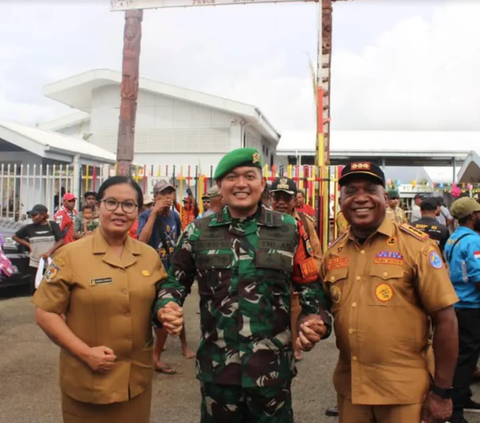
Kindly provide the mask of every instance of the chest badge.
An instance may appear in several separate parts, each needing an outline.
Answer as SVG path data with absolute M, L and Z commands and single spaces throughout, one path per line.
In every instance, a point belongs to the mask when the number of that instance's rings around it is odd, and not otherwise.
M 383 302 L 387 302 L 391 300 L 392 299 L 394 294 L 393 290 L 390 285 L 383 283 L 377 286 L 375 290 L 375 295 L 377 299 Z
M 142 273 L 142 275 L 147 277 L 150 276 L 150 272 L 148 270 L 144 270 L 140 273 Z
M 397 239 L 396 237 L 392 237 L 388 239 L 387 244 L 389 246 L 395 246 L 397 243 Z
M 332 300 L 335 303 L 339 303 L 341 299 L 341 292 L 340 288 L 336 286 L 332 286 L 330 289 L 330 292 Z

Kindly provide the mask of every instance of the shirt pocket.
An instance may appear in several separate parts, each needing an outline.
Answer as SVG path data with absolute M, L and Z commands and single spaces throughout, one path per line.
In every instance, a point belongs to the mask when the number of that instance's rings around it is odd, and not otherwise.
M 343 268 L 333 269 L 328 271 L 323 282 L 325 288 L 329 293 L 331 301 L 331 311 L 334 313 L 339 309 L 341 305 L 345 300 L 345 296 L 346 292 L 349 269 L 347 266 Z
M 395 307 L 401 305 L 400 296 L 399 296 L 404 277 L 404 269 L 400 266 L 390 266 L 392 267 L 378 266 L 374 265 L 370 271 L 369 276 L 369 284 L 367 292 L 368 297 L 367 300 L 368 305 L 372 306 L 387 307 Z
M 227 295 L 231 285 L 233 262 L 234 264 L 234 258 L 233 254 L 218 254 L 198 253 L 195 258 L 195 263 L 197 271 L 197 277 L 199 294 L 212 297 L 221 297 Z

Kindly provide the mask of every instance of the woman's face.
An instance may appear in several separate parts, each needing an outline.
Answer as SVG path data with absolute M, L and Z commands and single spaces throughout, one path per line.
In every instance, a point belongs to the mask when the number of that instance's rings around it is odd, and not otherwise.
M 138 216 L 138 199 L 136 190 L 130 184 L 119 184 L 110 187 L 105 191 L 99 207 L 99 218 L 101 228 L 108 234 L 116 235 L 125 234 L 130 230 Z

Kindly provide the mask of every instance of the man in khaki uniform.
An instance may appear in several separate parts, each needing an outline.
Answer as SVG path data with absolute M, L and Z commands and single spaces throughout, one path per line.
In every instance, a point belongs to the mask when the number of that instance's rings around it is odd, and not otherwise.
M 404 212 L 399 206 L 399 200 L 400 196 L 397 190 L 388 190 L 387 213 L 387 217 L 393 221 L 400 224 L 409 222 L 406 217 Z
M 318 268 L 320 268 L 322 257 L 322 251 L 317 233 L 316 233 L 313 219 L 309 216 L 301 212 L 295 211 L 295 196 L 297 192 L 297 188 L 295 183 L 291 178 L 281 177 L 274 180 L 270 189 L 272 196 L 272 209 L 279 212 L 292 215 L 297 221 L 302 223 L 309 238 L 309 242 L 313 253 L 313 257 L 316 263 Z M 298 336 L 297 323 L 301 312 L 301 308 L 299 300 L 298 293 L 292 293 L 291 298 L 291 321 L 292 339 L 294 347 L 295 360 L 299 360 L 303 357 L 301 351 L 296 342 Z
M 321 267 L 321 277 L 331 300 L 331 310 L 335 317 L 335 328 L 340 355 L 334 375 L 334 384 L 338 394 L 340 423 L 396 423 L 445 422 L 452 412 L 451 388 L 458 348 L 457 324 L 453 306 L 457 299 L 438 249 L 426 234 L 408 225 L 399 225 L 386 217 L 385 176 L 378 166 L 369 162 L 347 164 L 339 181 L 341 188 L 342 211 L 350 225 L 350 230 L 330 245 Z M 430 327 L 428 317 L 432 319 L 435 330 L 433 340 L 436 368 L 431 387 L 426 357 Z

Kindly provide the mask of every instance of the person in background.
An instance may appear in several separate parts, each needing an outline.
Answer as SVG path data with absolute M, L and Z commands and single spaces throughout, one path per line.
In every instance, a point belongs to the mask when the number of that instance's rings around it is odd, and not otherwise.
M 158 253 L 164 267 L 168 271 L 171 262 L 171 258 L 181 232 L 181 224 L 179 214 L 174 210 L 172 210 L 175 198 L 175 187 L 167 181 L 162 179 L 157 182 L 154 187 L 154 206 L 141 214 L 139 218 L 138 229 L 138 240 L 147 244 L 154 248 Z M 156 340 L 153 352 L 154 356 L 155 370 L 162 373 L 172 375 L 177 371 L 167 364 L 161 361 L 161 357 L 168 334 L 165 328 L 155 328 L 156 336 Z M 195 358 L 195 353 L 188 346 L 185 328 L 183 328 L 180 335 L 181 346 L 183 355 L 188 359 Z
M 397 190 L 392 189 L 388 191 L 387 208 L 386 213 L 386 217 L 399 224 L 408 223 L 404 212 L 399 206 L 399 201 L 400 197 Z
M 296 196 L 296 200 L 295 207 L 298 212 L 301 212 L 309 216 L 313 219 L 315 220 L 315 211 L 310 205 L 306 204 L 305 199 L 305 195 L 304 191 L 300 190 L 298 190 Z
M 201 214 L 199 214 L 198 218 L 201 218 L 207 215 L 207 216 L 212 213 L 208 213 L 210 208 L 210 198 L 208 194 L 209 193 L 206 193 L 202 195 L 201 200 L 202 198 L 203 213 Z
M 422 201 L 421 206 L 421 213 L 422 217 L 413 224 L 414 227 L 428 234 L 437 244 L 442 255 L 443 256 L 445 245 L 450 235 L 448 228 L 438 222 L 436 218 L 439 212 L 439 207 L 435 199 L 436 198 L 429 198 Z
M 444 198 L 442 197 L 436 197 L 437 204 L 439 205 L 440 211 L 440 212 L 437 217 L 438 222 L 445 226 L 446 226 L 452 233 L 454 229 L 453 224 L 453 218 L 450 212 L 446 206 L 445 205 Z
M 320 269 L 322 258 L 322 251 L 317 233 L 316 234 L 314 223 L 312 218 L 295 209 L 295 197 L 297 189 L 295 182 L 291 178 L 281 177 L 274 180 L 270 189 L 272 201 L 272 210 L 293 216 L 297 222 L 301 222 L 308 237 L 309 246 L 312 250 L 314 259 L 318 269 Z M 299 317 L 301 313 L 301 309 L 298 292 L 291 291 L 291 322 L 292 340 L 295 358 L 298 362 L 302 357 L 302 351 L 297 343 L 298 333 L 297 326 Z
M 425 197 L 421 194 L 416 194 L 414 198 L 414 203 L 412 207 L 412 213 L 410 221 L 413 223 L 422 218 L 420 207 L 424 198 Z
M 65 187 L 61 187 L 59 193 L 55 194 L 54 197 L 53 202 L 54 200 L 54 213 L 56 213 L 60 208 L 60 199 L 64 196 L 66 192 Z
M 263 193 L 262 191 L 261 201 L 264 206 L 269 209 L 271 209 L 272 205 L 272 201 L 271 192 L 269 187 L 268 184 L 265 187 Z
M 145 211 L 150 209 L 153 207 L 154 201 L 151 196 L 147 195 L 144 195 L 143 200 L 143 205 L 141 209 L 140 211 L 139 209 L 139 216 Z M 138 216 L 129 232 L 129 236 L 130 236 L 135 239 L 138 239 Z
M 190 188 L 187 188 L 187 196 L 183 200 L 183 206 L 180 213 L 182 225 L 182 231 L 192 222 L 198 217 L 199 211 L 197 203 Z
M 459 298 L 459 302 L 455 304 L 455 310 L 458 322 L 459 340 L 459 353 L 453 383 L 454 390 L 453 395 L 453 413 L 449 423 L 469 423 L 464 417 L 464 411 L 480 412 L 480 404 L 472 400 L 472 393 L 470 387 L 476 365 L 480 356 L 480 234 L 480 206 L 473 198 L 465 197 L 457 200 L 452 204 L 451 213 L 459 222 L 459 226 L 447 241 L 445 252 L 449 267 L 451 281 Z
M 82 206 L 82 211 L 78 213 L 76 217 L 75 218 L 75 228 L 74 230 L 79 233 L 83 233 L 83 219 L 84 221 L 83 212 L 83 206 L 89 206 L 92 208 L 93 212 L 93 217 L 96 218 L 96 192 L 90 191 L 84 193 L 84 200 Z
M 156 295 L 156 288 L 167 276 L 158 255 L 152 248 L 129 237 L 128 232 L 133 224 L 142 205 L 142 191 L 136 182 L 124 176 L 116 176 L 105 180 L 98 192 L 100 226 L 94 235 L 63 247 L 54 257 L 32 301 L 36 307 L 35 316 L 36 323 L 60 349 L 60 382 L 63 418 L 63 423 L 150 423 L 153 369 L 151 318 L 151 307 Z
M 79 232 L 75 230 L 74 225 L 75 218 L 77 214 L 75 209 L 76 199 L 75 195 L 71 193 L 66 193 L 63 197 L 63 204 L 54 217 L 54 221 L 59 225 L 60 229 L 64 235 L 65 244 L 68 244 L 76 240 L 81 238 L 82 236 Z
M 39 204 L 35 206 L 27 213 L 31 218 L 33 223 L 27 225 L 20 229 L 13 237 L 15 241 L 29 249 L 30 253 L 29 272 L 31 276 L 31 288 L 32 294 L 35 290 L 35 279 L 40 260 L 46 260 L 65 243 L 59 226 L 54 222 L 49 220 L 48 209 L 43 205 Z
M 218 186 L 214 185 L 208 190 L 208 194 L 210 199 L 210 208 L 208 212 L 208 214 L 203 213 L 205 214 L 201 217 L 205 217 L 212 214 L 217 213 L 222 209 L 223 205 L 222 195 L 221 194 Z
M 92 235 L 99 226 L 99 219 L 94 214 L 95 212 L 92 206 L 88 205 L 84 205 L 82 209 L 83 220 L 82 223 L 82 235 Z

